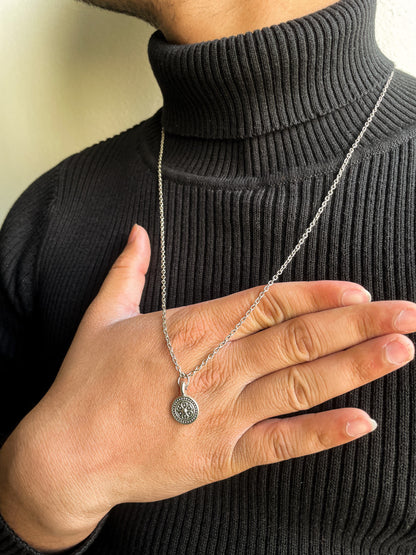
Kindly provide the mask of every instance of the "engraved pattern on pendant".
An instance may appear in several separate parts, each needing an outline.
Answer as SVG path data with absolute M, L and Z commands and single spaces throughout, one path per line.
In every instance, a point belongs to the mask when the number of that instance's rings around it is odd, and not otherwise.
M 188 396 L 181 396 L 176 398 L 172 404 L 171 411 L 173 416 L 177 422 L 184 424 L 189 424 L 195 421 L 198 415 L 199 409 L 197 404 L 195 400 Z

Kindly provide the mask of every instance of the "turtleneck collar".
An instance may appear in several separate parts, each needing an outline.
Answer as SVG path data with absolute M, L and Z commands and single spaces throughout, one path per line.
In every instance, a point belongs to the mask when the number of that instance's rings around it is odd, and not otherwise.
M 213 139 L 231 139 L 254 137 L 307 122 L 353 102 L 371 91 L 380 91 L 394 65 L 380 50 L 375 40 L 375 17 L 377 0 L 340 0 L 330 6 L 300 18 L 250 32 L 205 42 L 181 45 L 167 42 L 160 29 L 153 33 L 148 44 L 149 59 L 163 96 L 161 122 L 167 132 L 180 136 Z

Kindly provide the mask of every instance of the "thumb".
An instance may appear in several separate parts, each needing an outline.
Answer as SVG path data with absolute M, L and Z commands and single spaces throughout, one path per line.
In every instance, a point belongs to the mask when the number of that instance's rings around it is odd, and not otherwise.
M 151 251 L 150 241 L 146 230 L 141 226 L 134 224 L 125 247 L 112 266 L 89 310 L 94 313 L 94 320 L 97 319 L 99 325 L 108 325 L 116 321 L 129 318 L 140 313 L 139 306 L 145 282 L 145 275 L 149 266 Z

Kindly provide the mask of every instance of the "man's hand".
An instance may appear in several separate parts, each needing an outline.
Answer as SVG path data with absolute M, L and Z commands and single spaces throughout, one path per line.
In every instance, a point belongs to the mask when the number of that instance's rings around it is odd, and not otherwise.
M 408 301 L 369 302 L 362 287 L 351 282 L 331 281 L 275 283 L 253 312 L 218 354 L 192 378 L 187 392 L 197 400 L 200 412 L 196 421 L 189 425 L 178 424 L 170 415 L 171 402 L 179 395 L 178 376 L 168 350 L 162 328 L 161 312 L 140 315 L 138 310 L 150 258 L 150 243 L 145 229 L 134 226 L 128 244 L 109 273 L 99 293 L 86 312 L 60 370 L 48 393 L 17 427 L 0 452 L 0 511 L 16 533 L 30 544 L 43 551 L 63 549 L 82 541 L 113 506 L 127 502 L 150 502 L 174 496 L 239 473 L 251 467 L 315 453 L 349 442 L 373 429 L 367 413 L 355 407 L 288 417 L 283 415 L 307 409 L 370 382 L 404 365 L 415 356 L 413 343 L 402 334 L 416 331 L 416 305 Z M 190 372 L 224 339 L 264 288 L 259 286 L 229 296 L 167 311 L 167 326 L 175 354 L 184 372 Z

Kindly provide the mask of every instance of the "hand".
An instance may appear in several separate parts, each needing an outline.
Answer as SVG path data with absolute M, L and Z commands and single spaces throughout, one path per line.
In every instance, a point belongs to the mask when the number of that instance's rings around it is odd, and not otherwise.
M 315 453 L 353 440 L 352 431 L 358 427 L 362 436 L 372 428 L 367 413 L 355 407 L 284 418 L 288 414 L 313 407 L 400 368 L 414 356 L 413 343 L 402 334 L 416 331 L 416 323 L 400 326 L 395 319 L 402 310 L 416 311 L 416 305 L 408 301 L 365 302 L 365 298 L 343 298 L 345 291 L 364 291 L 357 283 L 335 281 L 275 283 L 254 311 L 219 353 L 191 379 L 187 393 L 196 399 L 201 413 L 191 425 L 178 424 L 170 414 L 171 403 L 179 394 L 178 375 L 171 359 L 162 330 L 161 312 L 139 315 L 138 310 L 150 257 L 150 245 L 146 231 L 135 225 L 128 244 L 109 273 L 99 293 L 86 312 L 60 370 L 48 393 L 17 427 L 0 453 L 0 470 L 6 468 L 0 512 L 21 537 L 39 549 L 62 549 L 83 540 L 114 505 L 126 502 L 150 502 L 174 496 L 239 473 L 251 467 Z M 167 326 L 175 354 L 184 372 L 190 372 L 223 340 L 263 289 L 262 285 L 229 296 L 167 311 Z M 389 345 L 395 360 L 388 360 L 385 346 Z

